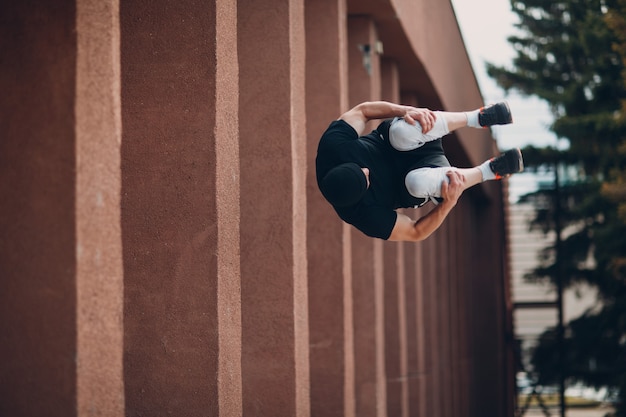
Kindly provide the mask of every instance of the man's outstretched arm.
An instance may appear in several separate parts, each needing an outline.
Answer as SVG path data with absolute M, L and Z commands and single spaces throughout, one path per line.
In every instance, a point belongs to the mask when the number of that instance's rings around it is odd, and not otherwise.
M 444 200 L 427 214 L 416 221 L 401 213 L 398 213 L 396 223 L 388 240 L 393 241 L 420 241 L 425 239 L 438 229 L 456 204 L 465 187 L 464 186 L 465 179 L 462 175 L 454 171 L 450 171 L 446 174 L 450 180 L 450 184 L 443 182 L 441 189 L 441 195 Z
M 359 136 L 363 134 L 368 120 L 384 119 L 396 117 L 403 117 L 406 122 L 413 125 L 417 122 L 419 122 L 424 133 L 429 131 L 433 127 L 436 117 L 434 112 L 428 109 L 401 105 L 383 101 L 375 101 L 371 102 L 365 102 L 358 105 L 343 114 L 340 118 L 352 126 L 356 131 Z

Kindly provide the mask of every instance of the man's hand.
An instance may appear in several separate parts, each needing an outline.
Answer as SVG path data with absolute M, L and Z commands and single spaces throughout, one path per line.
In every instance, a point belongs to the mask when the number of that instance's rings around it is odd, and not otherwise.
M 407 111 L 403 117 L 406 122 L 414 126 L 417 121 L 421 125 L 423 134 L 429 131 L 433 128 L 436 118 L 436 114 L 432 110 L 425 108 L 419 108 L 409 107 Z
M 420 241 L 425 239 L 438 229 L 444 220 L 456 204 L 464 189 L 465 176 L 454 170 L 450 170 L 446 174 L 450 182 L 443 181 L 441 188 L 441 196 L 444 200 L 426 215 L 416 221 L 402 213 L 397 213 L 396 223 L 388 240 L 395 241 Z
M 444 181 L 441 187 L 441 196 L 444 200 L 444 202 L 450 203 L 455 206 L 457 202 L 464 190 L 465 189 L 464 184 L 466 180 L 464 175 L 461 174 L 457 171 L 450 170 L 445 174 L 449 179 L 449 184 Z

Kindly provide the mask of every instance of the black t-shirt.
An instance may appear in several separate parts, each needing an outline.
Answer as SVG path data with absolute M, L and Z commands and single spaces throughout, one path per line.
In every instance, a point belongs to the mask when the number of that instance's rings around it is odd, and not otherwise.
M 343 163 L 352 162 L 370 170 L 370 185 L 364 197 L 354 205 L 346 207 L 333 207 L 340 218 L 369 236 L 384 239 L 388 239 L 395 225 L 397 214 L 395 209 L 403 207 L 414 207 L 422 204 L 425 200 L 410 196 L 404 184 L 404 178 L 409 171 L 418 167 L 447 165 L 447 161 L 443 156 L 443 163 L 430 164 L 429 159 L 440 158 L 444 155 L 440 140 L 430 142 L 415 151 L 401 152 L 392 148 L 387 139 L 390 120 L 382 122 L 377 129 L 366 135 L 359 137 L 353 127 L 343 120 L 337 120 L 332 122 L 320 139 L 316 161 L 316 173 L 318 185 L 329 170 Z
M 318 185 L 329 170 L 343 163 L 353 162 L 370 170 L 370 185 L 364 197 L 355 205 L 346 207 L 334 207 L 340 218 L 346 222 L 353 225 L 367 235 L 384 239 L 388 238 L 395 224 L 397 215 L 393 208 L 394 202 L 394 176 L 389 168 L 393 161 L 390 148 L 378 135 L 375 131 L 368 135 L 359 137 L 356 131 L 349 124 L 342 120 L 333 121 L 320 140 L 316 162 L 316 170 Z

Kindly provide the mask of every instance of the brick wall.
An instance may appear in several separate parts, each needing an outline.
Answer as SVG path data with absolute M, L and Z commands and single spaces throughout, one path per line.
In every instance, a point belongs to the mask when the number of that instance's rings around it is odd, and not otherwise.
M 426 241 L 415 244 L 372 241 L 338 220 L 315 186 L 314 161 L 318 138 L 329 122 L 359 101 L 383 99 L 447 110 L 464 110 L 481 106 L 481 97 L 449 2 L 310 0 L 171 1 L 62 0 L 1 3 L 0 10 L 0 196 L 0 416 L 297 416 L 511 416 L 513 406 L 507 259 L 502 182 L 485 184 L 467 191 L 442 228 Z M 450 160 L 461 167 L 477 164 L 497 151 L 488 130 L 465 130 L 444 139 Z M 359 46 L 380 41 L 384 50 L 370 54 L 367 69 Z

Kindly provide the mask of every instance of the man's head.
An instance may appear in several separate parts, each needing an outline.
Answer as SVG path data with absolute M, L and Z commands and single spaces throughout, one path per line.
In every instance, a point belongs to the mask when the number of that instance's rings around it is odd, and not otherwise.
M 330 170 L 320 182 L 320 189 L 325 198 L 333 205 L 339 207 L 343 207 L 352 205 L 359 201 L 365 193 L 369 185 L 369 181 L 366 175 L 369 171 L 354 163 L 344 163 Z

